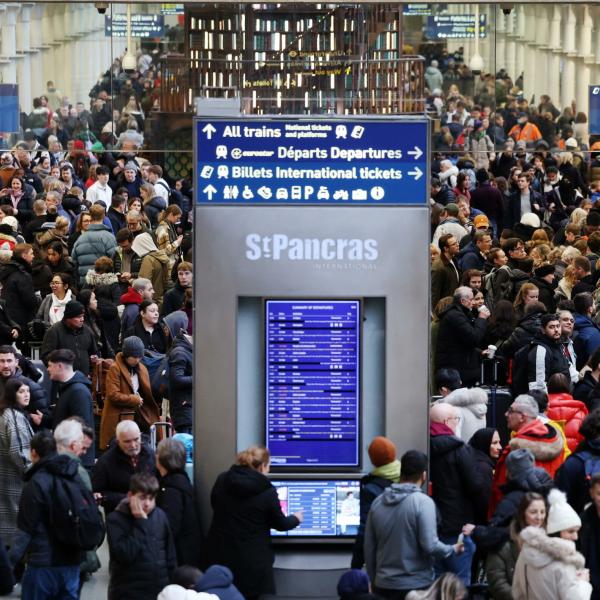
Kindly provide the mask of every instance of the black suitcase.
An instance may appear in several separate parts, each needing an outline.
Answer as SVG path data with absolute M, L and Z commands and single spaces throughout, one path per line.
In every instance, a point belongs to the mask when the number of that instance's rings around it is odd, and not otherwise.
M 501 441 L 503 447 L 507 444 L 510 438 L 510 431 L 508 430 L 507 421 L 505 414 L 509 407 L 513 401 L 513 396 L 510 389 L 505 387 L 489 386 L 481 386 L 486 392 L 488 396 L 487 426 L 495 428 L 499 433 Z

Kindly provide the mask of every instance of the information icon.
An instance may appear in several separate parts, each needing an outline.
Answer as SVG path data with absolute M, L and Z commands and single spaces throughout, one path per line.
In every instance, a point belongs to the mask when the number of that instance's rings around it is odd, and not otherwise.
M 379 186 L 375 186 L 371 188 L 370 193 L 371 197 L 375 200 L 379 200 L 383 199 L 385 195 L 385 191 L 383 187 Z

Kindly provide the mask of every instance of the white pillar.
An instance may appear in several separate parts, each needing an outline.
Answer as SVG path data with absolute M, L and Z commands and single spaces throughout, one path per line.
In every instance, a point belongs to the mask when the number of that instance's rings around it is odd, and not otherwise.
M 4 4 L 4 13 L 1 22 L 0 34 L 1 38 L 1 46 L 0 55 L 3 62 L 3 79 L 4 83 L 18 83 L 17 76 L 17 57 L 16 30 L 17 16 L 20 6 L 13 4 Z
M 46 5 L 38 3 L 33 5 L 30 27 L 30 47 L 31 53 L 30 64 L 32 93 L 34 97 L 38 96 L 45 91 L 45 82 L 43 78 L 43 53 L 47 51 L 44 49 L 42 19 L 43 21 Z
M 561 45 L 561 33 L 562 11 L 560 6 L 555 4 L 550 8 L 549 23 L 548 50 L 547 76 L 548 88 L 547 93 L 555 105 L 560 104 L 560 67 Z
M 31 59 L 30 26 L 33 6 L 33 3 L 22 2 L 17 29 L 17 51 L 20 56 L 18 67 L 19 97 L 21 107 L 28 112 L 32 106 L 32 92 L 31 79 L 32 75 L 31 70 Z
M 562 50 L 565 55 L 561 81 L 561 102 L 562 107 L 569 106 L 575 95 L 575 75 L 576 69 L 575 58 L 576 54 L 575 49 L 575 45 L 577 21 L 575 13 L 571 5 L 564 6 L 563 26 L 564 24 Z

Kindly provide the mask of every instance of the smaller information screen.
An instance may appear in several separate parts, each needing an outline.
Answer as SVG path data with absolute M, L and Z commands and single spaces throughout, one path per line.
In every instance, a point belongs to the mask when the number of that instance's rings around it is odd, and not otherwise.
M 348 537 L 357 535 L 360 519 L 360 502 L 359 495 L 360 487 L 358 481 L 327 480 L 304 481 L 289 480 L 270 482 L 276 487 L 282 511 L 287 515 L 303 511 L 303 521 L 299 527 L 286 532 L 271 530 L 272 536 L 301 537 Z
M 265 304 L 266 372 L 266 444 L 270 451 L 272 466 L 299 467 L 359 467 L 360 305 L 359 300 L 267 300 Z

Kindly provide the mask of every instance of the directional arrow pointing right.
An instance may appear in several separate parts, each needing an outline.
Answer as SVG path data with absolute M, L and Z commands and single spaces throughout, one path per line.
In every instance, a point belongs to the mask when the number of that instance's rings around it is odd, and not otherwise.
M 210 123 L 209 123 L 203 127 L 202 132 L 206 134 L 208 140 L 212 140 L 212 134 L 216 132 L 216 128 Z
M 202 191 L 207 194 L 208 200 L 211 201 L 213 196 L 217 191 L 217 189 L 213 186 L 209 184 L 209 185 L 205 187 Z
M 415 181 L 419 180 L 423 175 L 423 172 L 418 168 L 420 167 L 414 167 L 414 170 L 408 172 L 408 175 L 414 176 Z
M 415 160 L 417 160 L 423 155 L 423 151 L 417 146 L 414 146 L 414 150 L 411 150 L 407 152 L 408 155 L 413 156 Z

